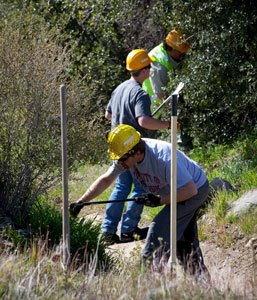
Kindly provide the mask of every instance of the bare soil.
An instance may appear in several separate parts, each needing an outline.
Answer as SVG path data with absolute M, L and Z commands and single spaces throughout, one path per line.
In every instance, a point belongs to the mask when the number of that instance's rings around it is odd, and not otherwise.
M 234 226 L 230 224 L 223 224 L 219 226 L 215 225 L 214 221 L 208 216 L 203 216 L 205 224 L 207 220 L 209 231 L 208 236 L 205 240 L 200 242 L 201 247 L 206 265 L 211 275 L 211 282 L 213 287 L 221 291 L 227 291 L 229 290 L 240 296 L 245 297 L 248 295 L 257 295 L 257 238 L 253 238 L 251 239 L 245 236 Z M 124 257 L 129 257 L 136 254 L 139 254 L 144 245 L 144 241 L 136 241 L 136 242 L 117 244 L 109 246 L 112 254 Z M 99 211 L 96 213 L 91 214 L 86 217 L 95 218 L 95 221 L 101 222 L 103 218 L 103 212 Z M 199 220 L 200 224 L 203 220 Z

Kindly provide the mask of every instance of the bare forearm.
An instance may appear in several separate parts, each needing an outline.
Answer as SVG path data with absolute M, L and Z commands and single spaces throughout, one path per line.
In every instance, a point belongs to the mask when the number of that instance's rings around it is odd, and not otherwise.
M 156 93 L 156 95 L 159 99 L 164 100 L 164 94 L 159 92 L 160 93 Z
M 177 190 L 177 202 L 181 202 L 191 198 L 191 197 L 195 196 L 198 192 L 197 188 L 194 182 L 193 181 L 189 181 L 189 182 Z M 161 203 L 164 204 L 170 204 L 170 195 L 166 195 L 161 198 Z
M 151 130 L 166 129 L 170 128 L 170 122 L 168 121 L 162 121 L 158 119 L 153 118 L 148 116 L 138 117 L 138 122 L 141 127 Z

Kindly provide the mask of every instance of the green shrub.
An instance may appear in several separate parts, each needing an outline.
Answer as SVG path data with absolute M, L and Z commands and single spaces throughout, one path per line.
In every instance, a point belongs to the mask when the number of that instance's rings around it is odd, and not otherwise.
M 90 94 L 97 93 L 92 86 L 86 91 L 80 88 L 79 82 L 67 78 L 67 73 L 70 63 L 70 55 L 68 51 L 57 46 L 57 34 L 55 30 L 49 30 L 43 20 L 38 16 L 28 12 L 11 11 L 8 15 L 6 11 L 4 17 L 6 21 L 0 24 L 0 104 L 1 108 L 0 131 L 0 207 L 6 215 L 10 216 L 17 226 L 24 227 L 29 210 L 38 195 L 46 193 L 48 189 L 60 175 L 61 167 L 61 130 L 59 91 L 60 84 L 66 83 L 68 95 L 67 99 L 68 145 L 69 168 L 73 168 L 73 163 L 82 160 L 87 161 L 101 161 L 101 154 L 106 151 L 103 146 L 105 137 L 103 133 L 104 122 L 96 123 L 99 118 L 99 111 L 95 111 L 95 103 L 84 103 L 83 96 L 86 92 Z
M 60 84 L 67 60 L 66 53 L 51 42 L 47 38 L 51 33 L 46 34 L 45 30 L 39 18 L 35 18 L 17 13 L 9 21 L 1 24 L 0 73 L 0 101 L 1 109 L 0 132 L 0 184 L 1 188 L 0 197 L 2 210 L 20 225 L 25 221 L 31 203 L 37 196 L 45 190 L 58 172 L 57 166 L 61 165 L 60 158 L 60 151 L 58 147 L 60 132 L 60 124 L 58 96 L 58 84 Z
M 257 49 L 256 45 L 257 39 L 257 7 L 255 1 L 234 0 L 204 1 L 179 0 L 171 1 L 163 0 L 161 5 L 155 5 L 156 15 L 156 21 L 168 30 L 173 27 L 181 28 L 186 33 L 193 36 L 191 40 L 193 44 L 183 72 L 177 76 L 176 82 L 172 82 L 173 86 L 179 80 L 184 80 L 186 84 L 184 90 L 185 104 L 180 104 L 181 111 L 180 120 L 185 131 L 195 138 L 195 143 L 218 142 L 226 143 L 232 141 L 242 133 L 252 131 L 256 125 L 257 119 L 256 93 L 257 71 L 256 67 Z
M 145 48 L 149 50 L 158 44 L 172 28 L 176 27 L 191 36 L 192 48 L 181 72 L 176 72 L 166 91 L 172 91 L 179 81 L 183 80 L 186 84 L 185 91 L 185 103 L 180 103 L 180 121 L 183 126 L 183 130 L 195 138 L 195 146 L 207 142 L 230 142 L 243 132 L 250 132 L 256 125 L 257 117 L 256 110 L 256 37 L 257 9 L 254 1 L 232 0 L 220 1 L 185 1 L 177 0 L 173 1 L 161 0 L 152 2 L 146 1 L 111 1 L 103 0 L 82 2 L 78 0 L 46 1 L 23 1 L 22 6 L 19 1 L 12 1 L 4 0 L 12 7 L 20 10 L 25 9 L 42 16 L 50 28 L 54 28 L 59 31 L 58 42 L 63 47 L 68 46 L 72 59 L 66 71 L 70 79 L 79 76 L 85 88 L 84 101 L 80 104 L 84 113 L 83 104 L 92 108 L 86 110 L 86 115 L 89 113 L 95 126 L 102 133 L 110 127 L 102 119 L 105 106 L 113 89 L 128 76 L 125 70 L 125 59 L 128 52 L 134 48 Z M 92 131 L 90 133 L 94 139 L 98 137 Z M 92 148 L 96 149 L 97 145 L 92 144 Z M 89 154 L 95 156 L 96 151 Z
M 106 252 L 106 245 L 104 241 L 99 238 L 100 230 L 100 224 L 93 224 L 93 219 L 85 220 L 81 220 L 70 217 L 70 247 L 71 259 L 77 259 L 79 266 L 83 263 L 87 264 L 91 263 L 95 256 L 97 255 L 98 267 L 103 268 L 110 266 L 111 260 L 110 256 Z M 47 246 L 52 247 L 60 244 L 62 237 L 62 214 L 58 207 L 57 208 L 53 202 L 52 204 L 47 200 L 42 199 L 33 205 L 30 215 L 29 220 L 31 233 L 34 238 L 46 240 Z

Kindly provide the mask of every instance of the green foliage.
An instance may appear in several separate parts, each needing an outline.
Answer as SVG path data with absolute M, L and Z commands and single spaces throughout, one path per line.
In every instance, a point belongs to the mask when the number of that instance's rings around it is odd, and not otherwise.
M 227 193 L 226 193 L 222 192 L 224 193 L 219 193 L 214 202 L 213 209 L 214 216 L 218 219 L 216 220 L 224 220 L 228 206 L 228 204 Z
M 108 267 L 111 261 L 109 256 L 105 253 L 106 246 L 103 240 L 99 239 L 100 229 L 100 224 L 93 225 L 93 220 L 82 221 L 82 222 L 77 219 L 70 217 L 70 249 L 72 258 L 76 258 L 81 265 L 81 262 L 87 263 L 91 262 L 97 252 L 99 267 Z M 43 199 L 33 205 L 29 218 L 30 228 L 32 235 L 41 239 L 46 240 L 47 244 L 51 247 L 59 244 L 62 237 L 62 215 L 59 209 L 53 204 L 50 203 Z
M 13 252 L 16 249 L 26 249 L 28 242 L 27 238 L 24 236 L 19 232 L 10 227 L 5 227 L 1 233 L 1 238 L 11 242 L 12 246 L 11 245 L 9 246 Z
M 67 71 L 70 77 L 79 76 L 85 86 L 84 102 L 98 110 L 103 110 L 115 86 L 128 77 L 125 67 L 125 57 L 132 48 L 144 48 L 149 49 L 153 47 L 155 42 L 150 39 L 158 40 L 156 33 L 161 30 L 156 28 L 147 14 L 151 12 L 148 1 L 129 1 L 103 0 L 82 2 L 78 0 L 40 1 L 24 1 L 24 7 L 43 17 L 46 23 L 49 28 L 54 28 L 59 32 L 58 43 L 64 47 L 68 47 L 71 54 L 71 63 Z M 96 92 L 91 95 L 90 90 Z M 16 4 L 18 10 L 21 6 Z M 149 26 L 144 26 L 146 22 Z
M 125 57 L 132 48 L 145 48 L 149 50 L 158 44 L 172 28 L 176 27 L 192 37 L 193 44 L 187 61 L 166 90 L 173 90 L 177 83 L 182 80 L 186 83 L 185 92 L 185 103 L 180 103 L 180 120 L 184 129 L 195 138 L 195 146 L 203 149 L 199 158 L 210 179 L 219 175 L 226 178 L 241 188 L 249 188 L 255 184 L 256 158 L 256 77 L 256 24 L 257 16 L 255 2 L 250 0 L 202 1 L 187 0 L 129 1 L 103 0 L 82 2 L 78 0 L 38 1 L 31 0 L 21 1 L 2 0 L 0 4 L 0 15 L 3 20 L 0 25 L 0 99 L 1 109 L 0 132 L 0 189 L 1 207 L 20 225 L 24 225 L 28 212 L 39 194 L 45 193 L 48 187 L 60 173 L 61 162 L 60 147 L 60 126 L 58 86 L 62 83 L 66 83 L 68 95 L 67 111 L 68 119 L 68 154 L 70 168 L 85 162 L 98 163 L 106 159 L 106 145 L 105 136 L 110 124 L 104 119 L 105 106 L 113 89 L 128 76 L 125 70 Z M 212 147 L 212 142 L 232 142 L 242 134 L 250 131 L 249 139 L 245 134 L 240 144 L 235 145 L 236 151 L 220 146 Z M 219 215 L 225 207 L 223 202 L 219 206 Z
M 162 1 L 163 5 L 156 7 L 161 24 L 167 28 L 175 26 L 182 29 L 186 33 L 193 35 L 193 40 L 192 50 L 181 78 L 186 82 L 185 95 L 186 104 L 181 104 L 181 111 L 180 120 L 185 130 L 195 138 L 195 142 L 227 142 L 232 140 L 241 133 L 251 131 L 256 125 L 257 118 L 256 93 L 256 67 L 257 49 L 256 45 L 257 39 L 257 9 L 255 1 L 232 0 L 220 1 L 186 1 L 177 0 L 173 1 Z M 168 8 L 170 12 L 169 18 L 165 18 Z
M 60 84 L 67 81 L 67 70 L 70 64 L 70 56 L 68 51 L 56 45 L 56 31 L 48 29 L 41 18 L 28 12 L 13 12 L 5 15 L 6 21 L 0 24 L 0 38 L 1 42 L 0 55 L 0 100 L 1 108 L 0 131 L 0 205 L 5 214 L 10 216 L 17 226 L 23 227 L 26 223 L 27 214 L 38 195 L 45 193 L 49 187 L 60 174 L 61 168 L 61 153 L 60 149 L 61 139 L 61 128 L 59 94 L 59 88 Z M 69 97 L 67 102 L 68 126 L 68 138 L 69 142 L 68 155 L 71 169 L 74 162 L 82 160 L 101 161 L 101 153 L 105 152 L 103 132 L 104 126 L 103 122 L 96 122 L 100 119 L 99 112 L 89 103 L 83 104 L 84 89 L 80 89 L 79 83 L 71 80 L 66 84 Z M 86 132 L 93 132 L 92 136 Z M 96 94 L 96 89 L 91 92 Z M 87 89 L 88 94 L 92 93 Z
M 121 12 L 121 5 L 128 7 L 128 2 L 106 1 L 87 1 L 84 3 L 80 1 L 55 1 L 41 2 L 38 11 L 44 18 L 50 27 L 58 28 L 60 35 L 60 43 L 63 45 L 69 45 L 72 55 L 72 64 L 70 68 L 71 75 L 78 74 L 82 77 L 86 84 L 98 85 L 98 94 L 110 93 L 113 87 L 113 81 L 119 80 L 122 70 L 120 62 L 124 60 L 124 50 L 123 45 L 120 41 L 122 35 L 119 30 L 118 25 L 124 17 Z M 37 1 L 31 1 L 32 5 L 36 5 Z M 113 80 L 105 80 L 110 78 Z
M 61 238 L 62 232 L 62 215 L 58 209 L 53 205 L 44 200 L 36 202 L 32 207 L 30 212 L 29 221 L 31 233 L 36 236 L 43 239 L 43 240 L 47 239 L 50 245 L 54 245 L 59 244 Z
M 144 1 L 111 1 L 103 0 L 82 2 L 78 0 L 40 1 L 23 1 L 22 5 L 17 1 L 13 1 L 11 6 L 9 1 L 5 0 L 6 7 L 29 10 L 33 14 L 40 14 L 44 19 L 48 27 L 57 29 L 59 46 L 66 47 L 70 50 L 71 62 L 66 70 L 69 79 L 79 76 L 83 88 L 83 99 L 80 103 L 81 113 L 76 116 L 85 118 L 84 126 L 78 122 L 76 134 L 71 136 L 78 139 L 87 125 L 93 123 L 97 130 L 89 131 L 92 138 L 88 138 L 92 151 L 81 141 L 82 146 L 78 152 L 79 160 L 83 159 L 83 153 L 96 159 L 96 150 L 99 144 L 92 143 L 109 128 L 109 124 L 103 121 L 104 108 L 113 89 L 123 80 L 127 77 L 124 66 L 127 53 L 133 48 L 145 48 L 149 50 L 161 41 L 170 29 L 176 27 L 192 37 L 192 50 L 181 71 L 177 73 L 176 77 L 170 84 L 167 90 L 173 90 L 177 82 L 182 80 L 186 83 L 185 96 L 185 103 L 180 103 L 180 121 L 185 131 L 194 137 L 197 146 L 204 142 L 227 142 L 233 140 L 242 132 L 247 132 L 256 126 L 256 47 L 256 28 L 257 16 L 255 3 L 251 0 L 246 2 L 242 0 L 211 1 L 207 3 L 202 1 L 160 0 L 154 2 Z
M 255 155 L 257 148 L 255 133 L 247 136 L 245 135 L 241 136 L 238 140 L 231 144 L 214 146 L 216 145 L 207 144 L 207 146 L 195 149 L 190 153 L 190 157 L 199 162 L 207 174 L 209 181 L 216 177 L 220 177 L 227 180 L 233 184 L 238 190 L 245 191 L 255 187 L 257 184 L 256 173 L 257 167 Z
M 59 117 L 56 113 L 60 104 L 52 99 L 58 99 L 56 86 L 62 78 L 62 72 L 65 67 L 65 53 L 46 39 L 46 35 L 39 19 L 17 14 L 15 18 L 9 23 L 1 23 L 0 73 L 1 90 L 0 95 L 1 112 L 0 129 L 0 164 L 1 208 L 20 225 L 25 221 L 31 202 L 38 194 L 43 192 L 53 179 L 53 175 L 59 171 L 55 168 L 60 164 L 60 155 L 58 147 L 60 132 Z M 41 35 L 37 34 L 41 29 Z
M 256 223 L 257 215 L 257 207 L 250 212 L 245 214 L 239 218 L 236 218 L 235 223 L 239 225 L 243 232 L 249 236 L 255 236 L 253 235 L 257 234 L 257 227 Z
M 209 181 L 216 177 L 219 177 L 228 181 L 235 186 L 235 190 L 229 192 L 223 191 L 219 191 L 217 195 L 212 199 L 208 209 L 215 217 L 218 222 L 229 222 L 238 225 L 245 234 L 254 234 L 256 231 L 256 226 L 252 226 L 256 218 L 256 212 L 250 212 L 239 218 L 227 213 L 229 204 L 239 198 L 244 192 L 257 187 L 257 181 L 256 177 L 257 167 L 254 153 L 256 153 L 256 142 L 255 133 L 247 136 L 243 136 L 232 144 L 224 146 L 220 145 L 217 146 L 211 145 L 193 150 L 189 155 L 191 157 L 202 165 L 203 168 L 207 173 Z M 204 237 L 205 233 L 203 231 L 200 236 Z M 203 210 L 206 212 L 206 208 Z

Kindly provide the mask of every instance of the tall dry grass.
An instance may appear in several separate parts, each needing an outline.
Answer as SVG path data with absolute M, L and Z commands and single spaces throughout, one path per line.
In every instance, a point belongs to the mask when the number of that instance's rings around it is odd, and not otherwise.
M 192 278 L 184 274 L 179 266 L 172 272 L 167 268 L 161 273 L 148 270 L 141 270 L 138 249 L 136 249 L 128 256 L 124 260 L 122 253 L 116 253 L 117 263 L 114 268 L 107 271 L 96 272 L 94 265 L 95 258 L 91 258 L 90 266 L 85 270 L 82 265 L 81 268 L 73 268 L 73 263 L 67 270 L 63 267 L 59 248 L 49 251 L 42 246 L 35 249 L 29 250 L 25 253 L 8 253 L 8 251 L 2 249 L 0 256 L 0 293 L 1 299 L 95 299 L 111 300 L 122 299 L 191 299 L 254 299 L 257 294 L 256 286 L 254 287 L 252 282 L 244 283 L 246 292 L 242 295 L 236 294 L 229 288 L 222 291 L 219 288 L 205 282 L 197 282 Z M 225 278 L 222 280 L 229 280 L 229 278 Z

